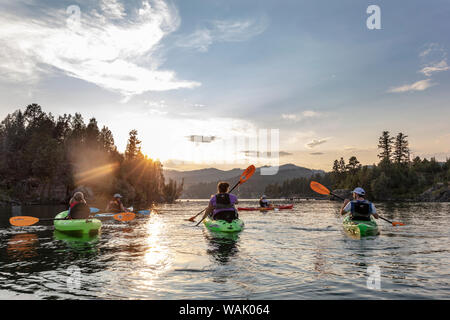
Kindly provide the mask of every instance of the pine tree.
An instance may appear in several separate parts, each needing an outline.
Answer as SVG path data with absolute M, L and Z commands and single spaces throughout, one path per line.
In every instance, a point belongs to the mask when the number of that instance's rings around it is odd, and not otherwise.
M 349 160 L 349 162 L 347 166 L 346 167 L 350 172 L 354 172 L 361 168 L 361 164 L 360 163 L 355 156 L 352 156 Z
M 390 135 L 389 131 L 383 131 L 382 135 L 379 139 L 379 141 L 378 148 L 381 149 L 381 153 L 377 155 L 381 160 L 381 162 L 390 162 L 392 154 L 392 146 L 394 138 L 389 136 Z
M 137 137 L 138 133 L 137 130 L 131 130 L 129 134 L 129 137 L 125 153 L 125 157 L 127 160 L 131 160 L 135 159 L 138 155 L 141 155 L 141 145 L 140 147 L 141 142 Z
M 407 163 L 410 161 L 409 157 L 410 153 L 407 138 L 408 136 L 400 132 L 397 136 L 395 140 L 394 150 L 393 157 L 395 162 L 399 164 L 402 163 Z

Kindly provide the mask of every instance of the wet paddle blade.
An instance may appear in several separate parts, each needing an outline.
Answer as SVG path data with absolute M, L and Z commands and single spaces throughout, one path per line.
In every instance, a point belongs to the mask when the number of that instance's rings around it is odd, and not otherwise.
M 112 217 L 114 217 L 114 219 L 119 221 L 126 222 L 133 220 L 135 217 L 135 213 L 129 212 L 123 212 L 121 213 L 116 214 Z
M 11 217 L 9 220 L 10 224 L 16 226 L 29 226 L 34 224 L 38 222 L 39 220 L 38 218 L 29 216 L 17 216 L 15 217 Z
M 251 165 L 244 171 L 240 177 L 240 184 L 244 183 L 245 182 L 254 174 L 256 169 L 254 165 Z
M 327 195 L 331 194 L 330 193 L 330 192 L 326 187 L 319 183 L 314 181 L 311 181 L 310 184 L 310 188 L 314 191 L 320 194 Z
M 395 226 L 405 226 L 405 224 L 400 222 L 394 222 L 396 221 L 392 222 L 392 225 Z

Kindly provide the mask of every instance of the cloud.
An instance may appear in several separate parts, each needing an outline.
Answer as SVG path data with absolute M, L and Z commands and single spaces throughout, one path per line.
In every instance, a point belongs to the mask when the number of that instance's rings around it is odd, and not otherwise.
M 102 0 L 100 5 L 103 12 L 111 18 L 115 18 L 119 19 L 122 18 L 126 15 L 125 10 L 123 4 L 120 3 L 116 0 Z
M 203 52 L 208 51 L 209 47 L 215 42 L 240 42 L 245 41 L 264 32 L 268 25 L 268 20 L 264 17 L 258 19 L 240 20 L 216 20 L 208 22 L 206 26 L 198 29 L 191 34 L 180 37 L 176 44 L 178 47 L 191 48 Z
M 321 152 L 314 152 L 310 153 L 310 155 L 322 155 L 325 153 Z
M 434 73 L 437 72 L 446 71 L 450 69 L 450 68 L 447 64 L 446 60 L 443 60 L 439 62 L 423 68 L 423 69 L 420 70 L 420 72 L 427 76 L 431 76 L 433 72 Z
M 326 143 L 329 139 L 330 138 L 324 138 L 322 139 L 314 139 L 310 142 L 307 143 L 306 146 L 307 147 L 311 149 L 319 145 Z
M 388 92 L 393 93 L 399 93 L 417 91 L 423 91 L 435 85 L 435 83 L 432 83 L 430 78 L 425 80 L 421 80 L 416 82 L 415 83 L 392 88 L 388 90 Z
M 177 79 L 175 72 L 170 70 L 160 70 L 160 63 L 154 54 L 164 37 L 178 28 L 180 22 L 177 11 L 161 0 L 145 1 L 132 17 L 126 15 L 123 5 L 115 0 L 103 0 L 100 4 L 101 14 L 95 9 L 89 12 L 77 12 L 76 6 L 71 6 L 69 11 L 46 8 L 46 15 L 25 19 L 21 16 L 11 12 L 0 13 L 0 28 L 2 32 L 0 40 L 0 77 L 8 81 L 33 82 L 37 81 L 44 75 L 51 75 L 59 73 L 95 84 L 108 90 L 118 92 L 126 96 L 136 95 L 148 91 L 162 91 L 198 87 L 200 83 L 193 81 L 186 81 Z M 137 62 L 145 60 L 150 61 L 149 65 L 142 65 Z
M 281 115 L 282 119 L 293 121 L 297 122 L 303 120 L 307 118 L 316 118 L 322 116 L 322 114 L 318 112 L 310 110 L 306 110 L 298 114 L 283 114 Z

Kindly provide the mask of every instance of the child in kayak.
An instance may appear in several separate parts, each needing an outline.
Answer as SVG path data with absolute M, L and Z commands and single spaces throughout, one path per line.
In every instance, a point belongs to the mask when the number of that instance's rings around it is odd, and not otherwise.
M 113 198 L 108 204 L 105 210 L 105 212 L 115 213 L 126 212 L 128 211 L 125 209 L 121 200 L 122 196 L 119 194 L 114 194 Z
M 265 195 L 261 195 L 263 196 L 261 197 L 259 203 L 260 207 L 265 208 L 269 207 L 271 206 L 270 201 L 268 201 L 266 196 Z
M 236 196 L 232 194 L 228 193 L 229 188 L 229 184 L 226 182 L 218 182 L 218 193 L 210 198 L 209 204 L 202 219 L 209 215 L 213 220 L 224 220 L 228 222 L 232 222 L 233 220 L 238 219 L 238 214 L 235 205 L 239 202 Z
M 86 201 L 82 192 L 76 192 L 70 200 L 69 203 L 69 211 L 67 216 L 66 219 L 85 219 L 89 218 L 90 214 L 90 209 L 86 203 Z
M 354 220 L 370 221 L 371 214 L 374 218 L 378 219 L 379 217 L 376 211 L 374 204 L 366 200 L 365 199 L 365 192 L 363 188 L 358 187 L 353 190 L 353 200 L 346 199 L 340 211 L 341 215 L 348 213 L 352 214 L 351 215 L 351 219 Z

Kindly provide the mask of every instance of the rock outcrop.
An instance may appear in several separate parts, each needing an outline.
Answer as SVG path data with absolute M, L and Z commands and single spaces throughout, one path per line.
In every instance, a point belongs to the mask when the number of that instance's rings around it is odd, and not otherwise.
M 432 187 L 428 189 L 418 196 L 418 201 L 435 202 L 450 202 L 450 187 L 445 183 L 437 183 Z

